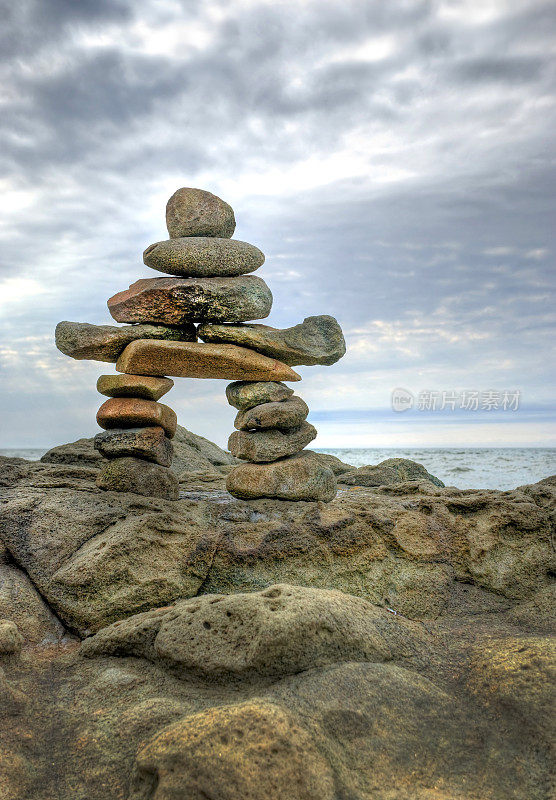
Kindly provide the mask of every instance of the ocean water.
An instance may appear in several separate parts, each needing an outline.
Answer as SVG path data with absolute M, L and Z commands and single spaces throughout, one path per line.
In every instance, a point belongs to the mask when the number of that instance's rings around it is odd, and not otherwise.
M 406 458 L 421 463 L 429 472 L 442 480 L 446 486 L 455 486 L 462 489 L 474 489 L 478 488 L 508 490 L 524 484 L 533 483 L 550 476 L 556 474 L 556 448 L 409 448 L 405 449 L 383 448 L 337 448 L 333 449 L 319 448 L 320 452 L 326 452 L 336 456 L 347 463 L 359 466 L 370 464 L 375 465 L 388 458 Z
M 405 449 L 383 448 L 313 448 L 318 451 L 329 453 L 354 466 L 375 465 L 388 458 L 407 458 L 423 464 L 428 471 L 439 478 L 448 486 L 455 486 L 462 489 L 477 488 L 509 490 L 528 483 L 534 483 L 556 473 L 556 448 L 409 448 Z M 0 456 L 17 457 L 38 461 L 46 449 L 0 449 Z

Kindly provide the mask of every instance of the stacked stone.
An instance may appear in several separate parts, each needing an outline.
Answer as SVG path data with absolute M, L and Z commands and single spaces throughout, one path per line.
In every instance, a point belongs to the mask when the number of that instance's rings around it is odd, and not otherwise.
M 310 317 L 299 325 L 283 330 L 245 322 L 269 316 L 273 296 L 262 278 L 249 275 L 264 263 L 264 254 L 251 244 L 231 239 L 236 225 L 232 208 L 214 194 L 196 189 L 180 189 L 167 201 L 166 218 L 170 239 L 150 245 L 144 252 L 144 264 L 171 277 L 141 279 L 108 300 L 108 310 L 121 327 L 62 322 L 56 328 L 56 344 L 61 351 L 74 358 L 115 362 L 119 375 L 102 375 L 97 384 L 98 391 L 109 397 L 97 413 L 97 421 L 105 431 L 95 437 L 95 446 L 107 460 L 97 480 L 99 488 L 178 498 L 178 482 L 170 469 L 177 418 L 171 408 L 157 401 L 174 385 L 170 377 L 222 378 L 234 381 L 227 389 L 228 401 L 239 410 L 229 445 L 232 454 L 251 463 L 238 466 L 228 475 L 227 489 L 240 498 L 267 497 L 312 500 L 331 500 L 335 492 L 334 476 L 314 454 L 302 450 L 316 435 L 316 429 L 306 421 L 308 407 L 282 381 L 301 380 L 291 367 L 298 364 L 332 364 L 346 352 L 341 329 L 332 317 Z

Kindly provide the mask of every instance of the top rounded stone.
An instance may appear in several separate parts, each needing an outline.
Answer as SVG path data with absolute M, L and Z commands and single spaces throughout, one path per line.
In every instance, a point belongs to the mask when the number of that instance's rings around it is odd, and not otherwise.
M 218 197 L 210 192 L 194 188 L 179 188 L 168 201 L 166 208 L 166 223 L 170 238 L 190 237 L 210 237 L 229 238 L 233 235 L 235 228 L 235 221 L 233 208 Z

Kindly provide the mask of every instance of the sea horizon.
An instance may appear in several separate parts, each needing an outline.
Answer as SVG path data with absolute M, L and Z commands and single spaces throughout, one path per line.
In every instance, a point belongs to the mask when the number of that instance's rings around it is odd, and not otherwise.
M 421 463 L 431 473 L 444 482 L 446 486 L 454 486 L 461 489 L 486 489 L 511 490 L 523 485 L 535 483 L 556 474 L 556 447 L 533 446 L 510 446 L 490 447 L 486 446 L 464 447 L 460 446 L 446 447 L 423 446 L 415 447 L 313 447 L 313 451 L 332 454 L 353 467 L 378 464 L 389 458 L 406 458 Z M 9 458 L 23 458 L 33 461 L 39 460 L 50 448 L 26 448 L 0 448 L 0 455 Z

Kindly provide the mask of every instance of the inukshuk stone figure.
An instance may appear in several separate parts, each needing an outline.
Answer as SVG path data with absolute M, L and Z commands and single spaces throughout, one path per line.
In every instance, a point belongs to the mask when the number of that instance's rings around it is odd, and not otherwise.
M 317 455 L 304 449 L 316 436 L 316 429 L 307 421 L 308 407 L 285 383 L 301 380 L 292 367 L 298 365 L 334 364 L 346 351 L 341 328 L 332 316 L 315 316 L 284 330 L 246 322 L 268 317 L 272 304 L 272 293 L 262 278 L 250 275 L 264 263 L 264 254 L 252 245 L 232 238 L 236 224 L 232 207 L 211 193 L 184 187 L 175 192 L 166 205 L 166 218 L 170 239 L 148 246 L 144 253 L 144 264 L 168 276 L 142 279 L 107 300 L 111 316 L 123 326 L 102 326 L 64 321 L 56 327 L 56 345 L 66 356 L 116 363 L 117 375 L 101 375 L 97 384 L 98 392 L 108 397 L 97 413 L 97 422 L 104 431 L 95 437 L 95 448 L 107 459 L 96 482 L 100 488 L 177 499 L 180 486 L 170 467 L 177 421 L 175 411 L 159 401 L 174 385 L 170 377 L 231 379 L 226 391 L 228 402 L 238 410 L 229 444 L 230 453 L 247 463 L 237 465 L 227 476 L 227 490 L 236 497 L 246 499 L 265 497 L 292 500 L 331 500 L 336 492 L 335 476 Z

